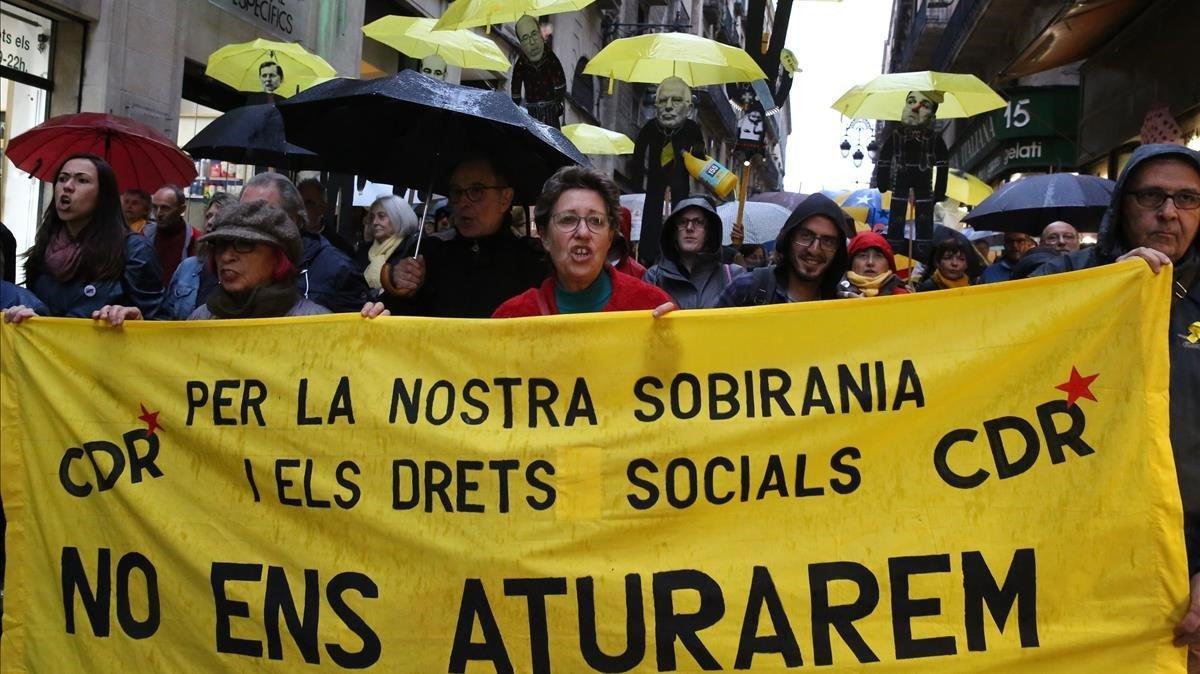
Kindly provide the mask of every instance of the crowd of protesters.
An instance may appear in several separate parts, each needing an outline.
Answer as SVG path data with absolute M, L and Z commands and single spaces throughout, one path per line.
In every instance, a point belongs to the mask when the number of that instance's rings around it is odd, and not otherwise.
M 1170 431 L 1183 498 L 1192 587 L 1191 609 L 1176 631 L 1179 640 L 1200 647 L 1200 360 L 1200 153 L 1176 145 L 1147 145 L 1136 150 L 1118 180 L 1094 246 L 1081 248 L 1081 234 L 1068 222 L 1049 222 L 1038 240 L 1024 234 L 1006 233 L 1002 254 L 989 266 L 979 248 L 957 231 L 942 227 L 916 273 L 899 269 L 890 243 L 874 232 L 854 233 L 853 220 L 830 198 L 814 193 L 797 206 L 780 230 L 770 255 L 762 245 L 721 246 L 724 225 L 712 201 L 701 195 L 680 200 L 663 224 L 657 263 L 646 270 L 634 259 L 629 210 L 620 207 L 618 188 L 609 176 L 581 166 L 561 169 L 548 180 L 532 211 L 536 238 L 514 215 L 514 189 L 496 163 L 481 155 L 460 161 L 448 175 L 448 205 L 435 214 L 449 226 L 420 229 L 416 212 L 399 196 L 381 196 L 365 211 L 360 242 L 343 241 L 328 224 L 323 186 L 310 179 L 297 185 L 283 175 L 263 172 L 247 182 L 238 198 L 218 192 L 207 203 L 203 233 L 186 225 L 184 191 L 168 184 L 151 195 L 138 191 L 119 192 L 113 170 L 98 156 L 76 155 L 63 162 L 33 246 L 24 253 L 25 285 L 0 284 L 4 322 L 19 323 L 39 315 L 89 317 L 118 326 L 126 320 L 262 318 L 354 311 L 369 319 L 386 314 L 468 318 L 504 318 L 603 311 L 652 310 L 656 318 L 672 311 L 826 300 L 859 300 L 891 295 L 932 292 L 1069 271 L 1136 258 L 1174 279 L 1170 325 Z

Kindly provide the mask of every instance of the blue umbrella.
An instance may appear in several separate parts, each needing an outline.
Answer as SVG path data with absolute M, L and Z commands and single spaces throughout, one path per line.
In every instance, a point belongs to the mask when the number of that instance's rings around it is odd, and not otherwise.
M 972 210 L 963 220 L 976 229 L 1039 235 L 1046 225 L 1059 220 L 1070 223 L 1079 231 L 1097 232 L 1100 222 L 1111 201 L 1115 182 L 1093 176 L 1059 173 L 1026 177 L 1004 185 Z
M 323 168 L 320 159 L 315 153 L 287 141 L 282 117 L 274 104 L 260 104 L 236 108 L 215 119 L 199 132 L 183 149 L 194 157 L 221 160 L 235 163 L 286 168 L 297 170 L 318 170 Z

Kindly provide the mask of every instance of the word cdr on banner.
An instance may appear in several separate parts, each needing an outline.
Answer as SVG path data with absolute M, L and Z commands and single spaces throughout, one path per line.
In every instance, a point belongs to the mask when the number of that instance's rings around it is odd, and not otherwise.
M 1170 642 L 1187 597 L 1181 508 L 1167 432 L 1167 274 L 1153 276 L 1142 264 L 1122 264 L 1073 274 L 922 295 L 651 316 L 647 312 L 489 321 L 342 316 L 189 323 L 129 323 L 117 330 L 79 320 L 43 319 L 2 327 L 0 484 L 8 523 L 6 592 L 0 652 L 3 672 L 253 671 L 522 672 L 867 671 L 1184 672 L 1184 653 Z

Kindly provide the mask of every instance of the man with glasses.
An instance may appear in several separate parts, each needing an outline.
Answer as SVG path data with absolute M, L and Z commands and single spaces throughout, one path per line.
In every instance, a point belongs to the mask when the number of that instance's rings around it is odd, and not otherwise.
M 384 301 L 393 314 L 467 318 L 488 318 L 502 302 L 530 288 L 538 286 L 546 276 L 545 257 L 527 241 L 515 236 L 508 225 L 514 193 L 506 178 L 491 160 L 477 156 L 462 161 L 451 172 L 447 188 L 453 228 L 442 234 L 424 237 L 419 256 L 414 257 L 410 248 L 404 247 L 389 260 L 384 272 Z
M 680 201 L 664 224 L 660 238 L 660 256 L 656 264 L 647 271 L 642 280 L 666 291 L 681 310 L 714 307 L 723 290 L 745 271 L 741 266 L 722 263 L 721 246 L 723 231 L 721 218 L 708 199 L 699 194 Z
M 979 279 L 980 284 L 994 283 L 1011 280 L 1015 269 L 1020 259 L 1037 245 L 1033 238 L 1027 234 L 1019 232 L 1005 232 L 1004 237 L 1004 244 L 1001 257 L 985 269 Z
M 848 268 L 847 233 L 851 230 L 849 218 L 836 203 L 822 194 L 816 193 L 808 197 L 795 209 L 778 234 L 775 249 L 781 260 L 778 264 L 758 269 L 739 277 L 720 295 L 716 307 L 757 305 L 832 299 L 837 297 L 838 284 Z
M 1191 593 L 1190 610 L 1176 629 L 1177 643 L 1189 645 L 1193 666 L 1200 672 L 1200 412 L 1200 236 L 1200 153 L 1181 146 L 1166 144 L 1140 146 L 1131 157 L 1115 186 L 1112 202 L 1101 223 L 1096 246 L 1067 255 L 1043 265 L 1034 276 L 1093 267 L 1140 257 L 1157 273 L 1169 273 L 1173 276 L 1171 316 L 1168 331 L 1170 363 L 1170 432 L 1185 514 L 1185 537 L 1188 547 Z
M 1075 227 L 1064 221 L 1055 221 L 1045 227 L 1040 238 L 1041 247 L 1061 253 L 1070 253 L 1078 251 L 1080 247 L 1080 237 Z

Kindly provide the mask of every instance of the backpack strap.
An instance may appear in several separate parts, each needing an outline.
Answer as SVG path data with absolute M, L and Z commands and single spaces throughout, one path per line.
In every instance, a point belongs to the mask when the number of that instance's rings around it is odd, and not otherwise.
M 773 303 L 776 290 L 777 279 L 776 279 L 773 266 L 759 267 L 752 272 L 753 278 L 752 290 L 750 300 L 753 305 L 765 305 Z

